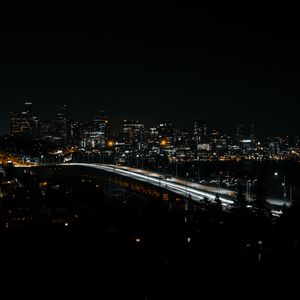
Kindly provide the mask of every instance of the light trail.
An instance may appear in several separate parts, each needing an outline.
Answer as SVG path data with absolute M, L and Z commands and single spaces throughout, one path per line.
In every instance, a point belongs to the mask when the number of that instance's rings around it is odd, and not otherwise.
M 214 201 L 217 193 L 222 205 L 226 207 L 234 204 L 235 201 L 233 195 L 234 191 L 227 190 L 187 181 L 177 178 L 163 179 L 161 175 L 157 173 L 123 166 L 100 164 L 76 163 L 66 163 L 58 165 L 67 166 L 81 166 L 105 171 L 127 177 L 135 180 L 142 181 L 169 191 L 181 196 L 183 196 L 197 202 L 202 202 L 206 198 L 210 201 Z M 272 216 L 278 217 L 282 214 L 281 205 L 276 204 L 276 199 L 269 198 L 266 200 L 276 208 L 271 210 Z M 289 206 L 290 202 L 285 201 L 281 199 L 282 202 Z
M 82 166 L 90 168 L 103 170 L 106 171 L 131 178 L 139 181 L 146 182 L 155 186 L 157 186 L 172 192 L 179 195 L 184 196 L 198 202 L 202 201 L 206 198 L 212 202 L 215 198 L 217 193 L 216 188 L 212 188 L 214 192 L 208 192 L 207 189 L 210 187 L 206 187 L 206 192 L 196 188 L 195 189 L 195 184 L 187 181 L 177 180 L 168 180 L 162 179 L 160 175 L 156 173 L 130 168 L 112 165 L 95 164 L 77 163 L 70 163 L 66 164 L 61 164 L 68 166 Z M 219 196 L 220 200 L 223 206 L 232 205 L 234 201 L 223 196 Z

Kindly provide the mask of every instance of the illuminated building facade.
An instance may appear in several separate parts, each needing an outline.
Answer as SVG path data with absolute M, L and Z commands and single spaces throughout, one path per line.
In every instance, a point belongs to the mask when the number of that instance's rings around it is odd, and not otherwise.
M 138 121 L 130 120 L 126 120 L 126 118 L 123 122 L 123 131 L 122 129 L 123 140 L 126 145 L 133 146 L 137 146 L 139 149 L 144 142 L 144 134 L 145 136 L 144 128 L 144 124 L 143 124 Z
M 166 139 L 167 141 L 167 145 L 170 146 L 174 145 L 175 138 L 174 133 L 174 125 L 173 121 L 164 121 L 159 124 L 158 132 L 159 130 L 159 138 L 162 139 Z
M 10 118 L 11 135 L 15 137 L 18 137 L 26 139 L 38 139 L 39 137 L 39 117 L 32 114 L 32 103 L 28 101 L 25 102 L 25 107 L 24 111 L 20 112 L 12 112 Z

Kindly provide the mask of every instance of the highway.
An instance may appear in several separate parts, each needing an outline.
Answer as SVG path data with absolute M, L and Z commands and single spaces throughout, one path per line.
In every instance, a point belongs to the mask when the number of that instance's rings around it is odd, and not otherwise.
M 235 202 L 231 199 L 234 192 L 225 189 L 221 189 L 214 187 L 207 186 L 184 180 L 176 178 L 167 178 L 163 175 L 157 173 L 144 170 L 131 168 L 123 166 L 113 165 L 96 164 L 76 163 L 66 163 L 61 165 L 70 166 L 80 166 L 107 171 L 108 172 L 113 173 L 140 181 L 149 183 L 149 184 L 163 188 L 178 195 L 190 198 L 192 200 L 199 202 L 203 201 L 205 197 L 209 200 L 214 200 L 218 192 L 219 197 L 223 206 L 227 206 L 232 204 Z
M 65 166 L 80 166 L 97 169 L 124 176 L 156 186 L 160 187 L 181 196 L 187 197 L 197 202 L 201 202 L 206 197 L 209 201 L 213 201 L 218 193 L 222 204 L 225 207 L 234 203 L 234 191 L 222 188 L 213 187 L 173 177 L 166 178 L 165 175 L 145 170 L 116 165 L 102 164 L 72 163 L 64 163 Z M 279 217 L 282 212 L 282 205 L 290 206 L 291 202 L 283 198 L 274 198 L 269 196 L 267 200 L 271 206 L 272 215 Z

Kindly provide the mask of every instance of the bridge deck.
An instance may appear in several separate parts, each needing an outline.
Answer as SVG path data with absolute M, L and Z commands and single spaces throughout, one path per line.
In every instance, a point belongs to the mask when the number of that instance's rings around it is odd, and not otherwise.
M 191 182 L 176 178 L 165 178 L 164 176 L 157 173 L 144 170 L 136 169 L 122 166 L 112 165 L 96 164 L 74 163 L 67 164 L 62 165 L 77 166 L 82 166 L 97 169 L 103 170 L 108 172 L 113 173 L 140 181 L 149 183 L 149 184 L 160 187 L 181 196 L 188 197 L 192 200 L 199 202 L 203 200 L 205 197 L 209 200 L 215 199 L 217 192 L 220 196 L 220 199 L 223 205 L 226 206 L 234 202 L 231 198 L 233 192 L 225 189 L 220 189 Z
M 205 197 L 209 200 L 214 200 L 217 193 L 218 193 L 221 201 L 224 206 L 226 206 L 234 203 L 234 191 L 226 189 L 209 186 L 173 177 L 167 178 L 162 174 L 157 173 L 145 170 L 116 165 L 98 164 L 76 163 L 66 163 L 61 165 L 80 166 L 103 170 L 140 181 L 148 183 L 152 185 L 157 186 L 172 192 L 181 196 L 188 197 L 192 200 L 199 202 L 203 200 Z M 268 197 L 267 201 L 271 204 L 273 214 L 277 216 L 281 214 L 281 208 L 285 203 L 286 207 L 291 205 L 290 201 L 284 198 L 276 198 Z

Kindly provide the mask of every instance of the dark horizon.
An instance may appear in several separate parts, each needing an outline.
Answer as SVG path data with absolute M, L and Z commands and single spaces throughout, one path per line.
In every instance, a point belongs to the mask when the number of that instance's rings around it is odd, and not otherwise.
M 219 15 L 211 11 L 206 10 L 201 12 L 199 20 L 192 22 L 171 22 L 167 24 L 102 24 L 95 19 L 82 16 L 59 16 L 21 17 L 13 16 L 2 19 L 0 32 L 1 46 L 0 96 L 2 100 L 0 115 L 0 131 L 8 132 L 9 112 L 22 110 L 24 100 L 29 99 L 34 103 L 34 111 L 40 114 L 43 119 L 54 120 L 57 104 L 67 104 L 69 111 L 69 116 L 84 119 L 92 118 L 103 108 L 114 124 L 118 124 L 123 118 L 138 119 L 150 125 L 158 123 L 163 120 L 174 120 L 176 127 L 190 129 L 194 118 L 206 119 L 209 127 L 231 130 L 240 122 L 248 126 L 254 122 L 259 135 L 299 135 L 297 101 L 299 97 L 298 82 L 300 75 L 299 61 L 300 45 L 296 27 L 289 15 L 261 15 L 254 18 L 250 13 L 233 18 Z

